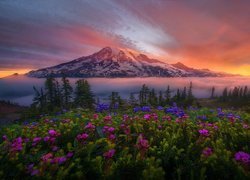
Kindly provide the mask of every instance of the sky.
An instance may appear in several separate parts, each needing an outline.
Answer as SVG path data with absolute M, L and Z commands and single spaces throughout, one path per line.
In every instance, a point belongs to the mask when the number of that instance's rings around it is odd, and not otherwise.
M 46 67 L 69 61 L 79 57 L 89 55 L 107 46 L 119 48 L 128 49 L 146 54 L 153 58 L 156 58 L 168 63 L 172 63 L 181 62 L 189 66 L 196 68 L 208 68 L 212 70 L 245 75 L 250 75 L 250 0 L 244 0 L 125 0 L 6 0 L 0 0 L 0 77 L 16 73 L 24 73 L 30 70 Z

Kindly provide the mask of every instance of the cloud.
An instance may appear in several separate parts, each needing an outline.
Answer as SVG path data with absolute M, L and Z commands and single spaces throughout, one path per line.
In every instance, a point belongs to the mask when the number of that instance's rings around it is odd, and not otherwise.
M 105 46 L 113 46 L 132 49 L 136 51 L 140 51 L 170 63 L 177 61 L 181 61 L 195 67 L 202 68 L 209 68 L 221 71 L 234 72 L 247 71 L 250 63 L 250 26 L 249 22 L 250 14 L 250 1 L 218 0 L 181 0 L 177 1 L 171 0 L 166 1 L 162 0 L 153 0 L 137 1 L 131 0 L 123 1 L 109 0 L 105 1 L 89 0 L 84 1 L 76 0 L 75 1 L 59 0 L 52 1 L 46 0 L 31 1 L 23 0 L 14 1 L 0 1 L 0 21 L 1 25 L 0 30 L 0 52 L 1 56 L 0 63 L 1 68 L 7 68 L 14 66 L 15 68 L 22 67 L 24 63 L 28 68 L 38 68 L 58 64 L 81 56 L 90 54 Z

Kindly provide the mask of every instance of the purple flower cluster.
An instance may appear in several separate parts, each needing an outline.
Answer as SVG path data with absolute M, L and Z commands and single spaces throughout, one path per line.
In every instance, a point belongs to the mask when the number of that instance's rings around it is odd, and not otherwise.
M 110 141 L 115 140 L 116 137 L 114 133 L 115 132 L 115 128 L 114 127 L 104 126 L 102 132 L 103 130 L 103 133 L 107 135 L 109 140 L 112 140 Z
M 200 135 L 207 137 L 209 136 L 209 131 L 206 129 L 200 129 L 199 131 Z
M 115 152 L 115 149 L 111 149 L 109 150 L 103 154 L 104 158 L 106 159 L 110 159 L 114 156 Z
M 173 115 L 179 118 L 182 118 L 186 116 L 185 112 L 181 109 L 176 106 L 171 106 L 173 107 L 170 107 L 166 109 L 165 108 L 165 113 Z
M 240 151 L 236 153 L 234 157 L 236 161 L 240 162 L 244 164 L 250 164 L 250 154 L 242 151 Z
M 85 129 L 93 131 L 95 130 L 95 124 L 94 126 L 91 122 L 87 122 L 89 123 L 83 128 Z
M 213 153 L 213 152 L 212 148 L 208 147 L 207 146 L 204 150 L 203 148 L 202 154 L 206 157 L 208 157 L 212 155 Z
M 78 134 L 77 136 L 77 140 L 83 142 L 90 136 L 86 133 L 81 133 L 83 134 Z
M 103 112 L 109 110 L 110 106 L 107 104 L 98 104 L 96 108 L 96 112 Z
M 14 139 L 11 145 L 11 152 L 14 152 L 15 153 L 19 151 L 22 151 L 23 147 L 22 148 L 23 139 L 21 137 L 17 137 L 19 138 Z
M 148 149 L 149 147 L 149 143 L 147 139 L 145 139 L 141 134 L 138 139 L 137 145 L 136 145 L 139 150 L 143 150 L 144 151 Z
M 41 137 L 35 137 L 34 139 L 33 137 L 32 146 L 36 146 L 42 139 Z
M 137 107 L 133 108 L 133 110 L 135 113 L 138 112 L 142 111 L 143 112 L 151 112 L 151 108 L 148 106 L 144 106 L 142 107 Z

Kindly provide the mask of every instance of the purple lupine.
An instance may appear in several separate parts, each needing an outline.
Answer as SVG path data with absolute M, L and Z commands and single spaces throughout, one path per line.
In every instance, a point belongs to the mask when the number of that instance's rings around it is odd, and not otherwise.
M 114 156 L 115 152 L 115 149 L 111 149 L 109 150 L 103 154 L 104 158 L 106 159 L 110 159 Z

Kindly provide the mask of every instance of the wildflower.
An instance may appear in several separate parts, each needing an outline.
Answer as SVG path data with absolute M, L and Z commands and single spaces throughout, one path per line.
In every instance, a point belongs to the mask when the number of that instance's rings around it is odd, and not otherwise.
M 35 137 L 33 140 L 32 146 L 36 146 L 42 139 L 41 137 Z
M 49 159 L 50 161 L 53 157 L 53 154 L 52 153 L 48 153 L 44 155 L 41 157 L 41 160 L 45 162 L 49 162 Z
M 159 106 L 158 105 L 157 110 L 161 111 L 165 109 L 161 106 Z
M 108 130 L 109 133 L 114 133 L 115 129 L 114 127 L 109 127 Z
M 250 128 L 249 127 L 247 124 L 243 124 L 243 128 L 246 129 Z
M 210 157 L 208 156 L 212 155 L 213 151 L 212 148 L 209 147 L 205 147 L 207 148 L 203 149 L 202 154 L 206 157 Z
M 104 153 L 103 155 L 105 159 L 110 159 L 114 156 L 115 152 L 115 149 L 110 149 L 110 150 Z
M 93 119 L 98 119 L 99 115 L 98 114 L 94 114 L 93 117 Z
M 138 149 L 142 150 L 146 150 L 150 147 L 149 146 L 148 140 L 144 139 L 142 135 L 140 135 L 138 140 L 137 145 Z
M 54 137 L 59 135 L 56 131 L 52 129 L 53 130 L 49 130 L 49 132 L 48 132 L 51 137 Z
M 94 130 L 95 128 L 95 124 L 94 126 L 91 122 L 87 122 L 89 123 L 85 126 L 85 130 L 86 129 Z
M 11 150 L 12 152 L 21 151 L 22 149 L 22 143 L 23 141 L 21 137 L 17 137 L 19 138 L 14 139 L 13 143 L 12 141 Z
M 112 116 L 109 115 L 104 117 L 104 122 L 107 123 L 111 123 L 112 121 Z
M 8 139 L 6 135 L 3 135 L 2 137 L 3 141 L 7 141 Z
M 51 161 L 52 164 L 59 164 L 60 165 L 66 162 L 67 158 L 63 156 L 61 157 L 56 157 L 53 159 Z
M 150 118 L 150 114 L 145 114 L 144 117 L 144 119 L 149 120 Z
M 206 129 L 200 129 L 199 131 L 200 135 L 208 137 L 206 136 L 209 136 L 209 131 Z
M 57 146 L 53 146 L 52 148 L 52 152 L 53 150 L 54 152 L 58 150 L 59 148 Z
M 234 157 L 236 161 L 240 162 L 244 164 L 246 164 L 250 163 L 250 154 L 247 153 L 242 151 L 240 151 L 236 153 Z
M 117 137 L 113 134 L 111 134 L 107 137 L 111 140 L 113 140 Z
M 77 135 L 77 139 L 78 141 L 85 140 L 87 139 L 89 135 L 86 133 L 81 134 Z
M 68 158 L 72 158 L 74 154 L 73 152 L 68 152 L 66 156 Z
M 34 176 L 38 174 L 39 172 L 39 170 L 38 169 L 34 169 L 34 164 L 31 164 L 27 166 L 27 170 L 29 174 L 30 173 L 31 176 Z

